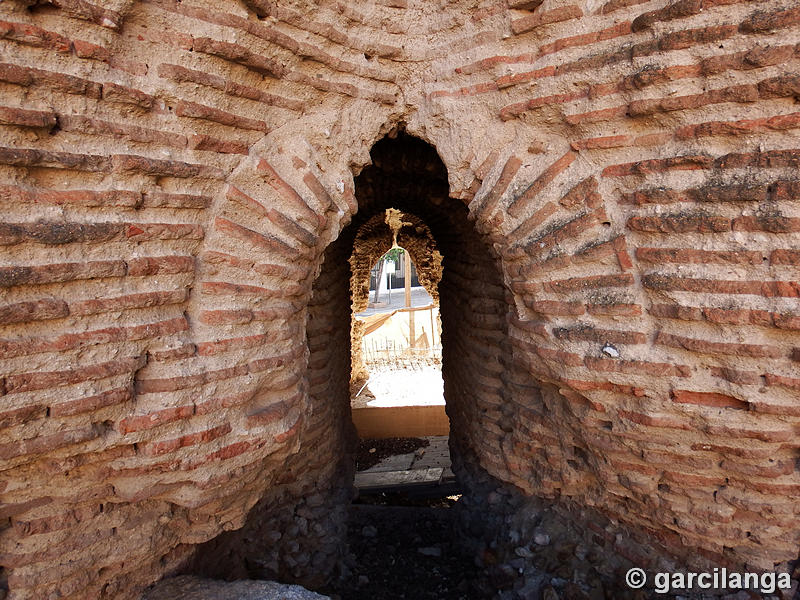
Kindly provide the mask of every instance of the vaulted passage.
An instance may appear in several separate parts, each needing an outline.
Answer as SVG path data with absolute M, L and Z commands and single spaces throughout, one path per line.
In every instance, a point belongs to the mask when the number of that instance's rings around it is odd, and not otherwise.
M 476 232 L 467 217 L 467 208 L 462 202 L 448 197 L 447 171 L 433 148 L 421 140 L 400 132 L 395 137 L 382 139 L 371 149 L 372 165 L 364 169 L 356 180 L 356 195 L 360 210 L 338 242 L 354 249 L 354 282 L 364 280 L 370 265 L 392 246 L 393 232 L 382 216 L 387 208 L 401 210 L 404 226 L 398 230 L 397 243 L 408 250 L 417 267 L 421 282 L 439 298 L 442 318 L 443 374 L 448 415 L 451 421 L 451 452 L 456 463 L 474 454 L 485 441 L 492 415 L 503 403 L 504 356 L 508 356 L 506 318 L 509 309 L 497 258 Z M 354 285 L 353 307 L 361 311 L 366 301 L 363 286 Z M 437 289 L 433 284 L 440 276 L 442 280 Z
M 503 285 L 497 258 L 474 229 L 464 203 L 448 197 L 447 171 L 432 146 L 401 131 L 378 142 L 371 151 L 372 163 L 357 176 L 355 194 L 360 209 L 352 221 L 326 250 L 320 273 L 315 281 L 307 318 L 308 380 L 311 409 L 307 431 L 297 454 L 289 459 L 285 478 L 252 511 L 244 529 L 217 537 L 200 551 L 196 572 L 221 577 L 275 578 L 317 587 L 333 572 L 344 554 L 345 513 L 349 503 L 354 464 L 355 436 L 350 417 L 349 383 L 351 375 L 350 337 L 351 309 L 358 311 L 366 307 L 370 266 L 392 246 L 394 233 L 384 217 L 388 208 L 400 210 L 403 224 L 397 231 L 397 243 L 409 251 L 421 281 L 440 302 L 442 325 L 443 369 L 446 409 L 451 422 L 450 445 L 454 471 L 469 479 L 468 470 L 480 470 L 480 457 L 500 456 L 500 437 L 513 426 L 504 420 L 506 361 L 508 356 L 507 315 L 512 308 Z

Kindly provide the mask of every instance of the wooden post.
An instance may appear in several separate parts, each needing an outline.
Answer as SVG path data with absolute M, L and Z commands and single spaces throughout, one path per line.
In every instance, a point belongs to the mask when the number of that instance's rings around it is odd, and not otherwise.
M 406 249 L 405 252 L 405 267 L 404 271 L 405 283 L 405 303 L 407 308 L 411 309 L 411 261 L 409 253 Z M 415 328 L 415 314 L 413 310 L 408 310 L 410 347 L 410 348 L 414 350 L 416 341 Z
M 405 290 L 405 307 L 411 307 L 411 264 L 410 257 L 408 251 L 405 251 L 404 256 L 404 268 Z
M 374 298 L 373 303 L 377 304 L 379 300 L 379 291 L 383 274 L 383 268 L 384 264 L 383 257 L 381 257 L 378 262 L 378 271 L 376 281 L 376 286 Z

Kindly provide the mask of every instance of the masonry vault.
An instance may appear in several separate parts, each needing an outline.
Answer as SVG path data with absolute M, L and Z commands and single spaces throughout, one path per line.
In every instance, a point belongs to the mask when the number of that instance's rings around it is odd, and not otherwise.
M 443 256 L 439 292 L 444 333 L 444 375 L 454 463 L 466 489 L 459 535 L 501 575 L 541 524 L 556 523 L 610 582 L 631 566 L 664 571 L 680 565 L 790 572 L 799 549 L 800 217 L 797 7 L 783 0 L 454 2 L 439 6 L 420 0 L 343 3 L 185 0 L 11 1 L 0 4 L 0 594 L 15 599 L 135 598 L 153 581 L 181 571 L 214 573 L 219 564 L 236 565 L 235 577 L 269 574 L 314 585 L 334 570 L 352 470 L 348 392 L 352 304 L 358 302 L 359 250 L 379 212 L 396 207 L 417 225 L 401 232 L 422 273 L 435 271 L 431 247 Z M 387 238 L 375 228 L 375 253 Z M 232 541 L 252 539 L 252 553 Z

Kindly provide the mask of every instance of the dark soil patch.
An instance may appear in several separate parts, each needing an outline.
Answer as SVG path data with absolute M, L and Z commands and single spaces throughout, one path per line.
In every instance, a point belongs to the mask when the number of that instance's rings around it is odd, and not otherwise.
M 354 502 L 358 504 L 377 506 L 395 506 L 412 507 L 435 508 L 449 508 L 455 505 L 460 495 L 458 492 L 450 496 L 443 496 L 431 493 L 422 490 L 418 492 L 410 491 L 401 491 L 379 492 L 368 494 L 361 493 Z
M 446 508 L 431 508 L 398 506 L 352 505 L 348 531 L 349 555 L 343 577 L 322 592 L 342 600 L 478 600 L 487 596 L 479 590 L 483 571 L 476 568 L 472 559 L 462 554 L 453 534 L 452 511 Z
M 365 439 L 360 441 L 356 459 L 356 467 L 358 471 L 362 471 L 375 465 L 382 460 L 390 456 L 412 453 L 418 449 L 429 445 L 429 441 L 422 438 L 387 438 L 385 439 Z

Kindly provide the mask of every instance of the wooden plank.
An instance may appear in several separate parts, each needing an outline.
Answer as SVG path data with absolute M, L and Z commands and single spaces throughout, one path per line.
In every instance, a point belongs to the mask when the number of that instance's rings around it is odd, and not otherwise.
M 362 472 L 356 473 L 354 484 L 360 490 L 402 487 L 413 485 L 438 484 L 442 478 L 443 468 L 434 468 L 381 472 Z

